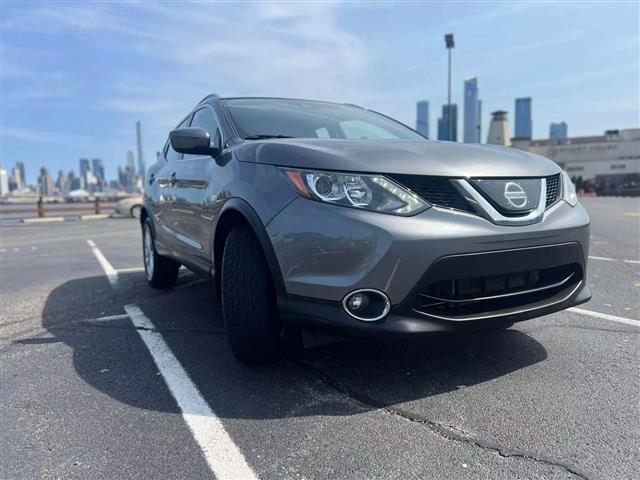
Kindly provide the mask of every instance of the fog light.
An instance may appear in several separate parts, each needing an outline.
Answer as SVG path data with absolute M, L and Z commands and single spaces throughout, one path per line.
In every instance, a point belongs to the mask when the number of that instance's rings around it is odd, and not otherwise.
M 344 298 L 342 303 L 345 310 L 350 316 L 362 321 L 375 321 L 380 320 L 386 316 L 390 309 L 390 303 L 387 297 L 384 293 L 377 290 L 369 289 L 361 289 L 350 293 Z
M 363 293 L 357 293 L 348 298 L 348 309 L 354 311 L 366 306 L 368 303 L 368 297 Z

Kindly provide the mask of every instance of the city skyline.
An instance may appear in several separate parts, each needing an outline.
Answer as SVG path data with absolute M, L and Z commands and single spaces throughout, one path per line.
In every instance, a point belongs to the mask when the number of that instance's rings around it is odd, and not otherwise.
M 294 96 L 354 103 L 383 112 L 407 124 L 415 124 L 416 100 L 428 99 L 434 113 L 446 102 L 447 58 L 442 35 L 454 32 L 452 103 L 463 106 L 463 80 L 477 76 L 482 86 L 482 125 L 489 125 L 491 111 L 512 108 L 514 98 L 529 96 L 535 100 L 534 138 L 546 138 L 550 122 L 566 121 L 574 137 L 599 134 L 605 130 L 637 127 L 639 112 L 638 101 L 638 4 L 611 4 L 527 3 L 403 4 L 400 9 L 392 4 L 225 4 L 186 6 L 146 2 L 120 4 L 96 3 L 84 4 L 2 3 L 2 163 L 9 169 L 17 160 L 27 163 L 29 184 L 35 182 L 40 164 L 45 162 L 51 171 L 68 170 L 80 157 L 103 158 L 107 177 L 116 178 L 118 165 L 128 149 L 136 150 L 135 121 L 145 124 L 143 158 L 152 162 L 171 128 L 205 94 Z M 197 54 L 184 56 L 185 45 L 198 45 Z

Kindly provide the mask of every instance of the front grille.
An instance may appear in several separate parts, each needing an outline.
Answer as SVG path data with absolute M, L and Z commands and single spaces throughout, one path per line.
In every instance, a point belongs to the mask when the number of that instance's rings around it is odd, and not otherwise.
M 431 204 L 441 207 L 452 208 L 469 212 L 475 212 L 454 186 L 448 178 L 442 177 L 414 175 L 395 174 L 389 176 L 394 180 L 407 188 Z
M 548 208 L 558 201 L 560 194 L 560 189 L 559 174 L 554 176 L 548 177 L 546 179 L 547 184 L 546 199 L 546 208 Z
M 582 278 L 581 269 L 578 264 L 568 264 L 549 268 L 521 271 L 503 274 L 460 278 L 435 282 L 429 285 L 426 290 L 418 295 L 414 309 L 420 313 L 453 319 L 485 315 L 490 312 L 497 312 L 545 301 L 575 286 Z
M 467 320 L 508 314 L 525 309 L 535 309 L 561 301 L 575 290 L 583 280 L 584 274 L 583 266 L 584 258 L 580 245 L 574 242 L 570 243 L 444 256 L 433 263 L 417 284 L 409 300 L 412 311 L 428 316 L 451 320 Z

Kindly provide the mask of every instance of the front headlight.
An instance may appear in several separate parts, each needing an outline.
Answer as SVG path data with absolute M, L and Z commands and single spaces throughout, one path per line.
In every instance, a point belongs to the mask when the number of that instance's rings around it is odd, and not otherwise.
M 289 168 L 279 168 L 299 194 L 310 199 L 343 206 L 397 215 L 404 216 L 411 216 L 426 210 L 431 205 L 393 181 L 381 175 L 374 175 L 293 169 Z
M 578 199 L 574 185 L 571 179 L 566 171 L 563 171 L 561 175 L 562 183 L 562 196 L 563 200 L 567 202 L 570 206 L 574 207 L 578 203 Z

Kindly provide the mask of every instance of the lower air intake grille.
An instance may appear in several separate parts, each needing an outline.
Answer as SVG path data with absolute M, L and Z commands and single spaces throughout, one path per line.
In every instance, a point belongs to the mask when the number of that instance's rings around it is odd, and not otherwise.
M 440 177 L 413 175 L 394 174 L 389 176 L 395 181 L 406 187 L 425 200 L 433 205 L 441 207 L 452 208 L 469 212 L 475 212 L 472 208 L 452 184 L 448 178 Z
M 560 192 L 559 175 L 548 177 L 546 179 L 547 184 L 546 199 L 546 208 L 548 208 L 554 204 L 558 200 L 560 196 Z

